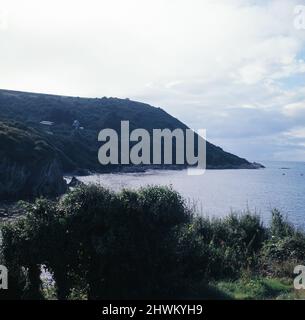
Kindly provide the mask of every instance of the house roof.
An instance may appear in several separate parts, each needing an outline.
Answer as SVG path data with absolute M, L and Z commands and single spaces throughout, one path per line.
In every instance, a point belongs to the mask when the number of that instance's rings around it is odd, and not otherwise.
M 51 126 L 52 124 L 53 126 L 54 122 L 48 121 L 41 121 L 40 124 L 47 125 Z

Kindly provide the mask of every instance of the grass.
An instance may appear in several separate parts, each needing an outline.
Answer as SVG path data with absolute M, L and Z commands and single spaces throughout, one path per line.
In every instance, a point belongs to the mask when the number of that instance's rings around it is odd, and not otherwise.
M 291 279 L 267 278 L 259 278 L 241 279 L 234 281 L 222 281 L 213 285 L 219 290 L 228 296 L 232 299 L 243 300 L 261 300 L 270 299 L 274 300 L 291 299 L 305 299 L 305 290 L 295 290 Z
M 204 287 L 205 300 L 207 296 L 212 300 L 305 300 L 305 290 L 294 290 L 291 280 L 287 279 L 269 278 L 252 278 L 250 279 L 241 279 L 234 281 L 223 281 L 209 285 L 211 286 Z M 54 285 L 47 285 L 44 282 L 43 289 L 43 295 L 46 300 L 57 300 L 56 293 Z M 70 300 L 87 300 L 86 293 L 79 289 L 73 288 L 69 297 Z M 196 299 L 200 299 L 200 289 L 199 294 L 195 296 Z

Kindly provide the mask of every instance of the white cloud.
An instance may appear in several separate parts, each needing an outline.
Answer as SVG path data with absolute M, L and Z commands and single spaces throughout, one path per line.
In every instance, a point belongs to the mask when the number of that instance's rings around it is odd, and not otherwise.
M 284 115 L 291 117 L 299 116 L 301 112 L 302 113 L 305 114 L 305 100 L 303 101 L 297 102 L 289 104 L 284 106 L 282 111 Z
M 243 82 L 247 84 L 254 84 L 262 80 L 266 74 L 266 69 L 261 65 L 257 64 L 253 64 L 251 65 L 247 65 L 242 67 L 239 72 L 239 76 L 242 83 Z
M 284 135 L 287 135 L 288 137 L 300 139 L 305 139 L 305 127 L 301 128 L 294 128 L 284 133 Z
M 220 139 L 221 133 L 225 139 L 229 130 L 235 130 L 235 145 L 222 139 L 223 147 L 246 156 L 252 156 L 251 151 L 244 148 L 238 139 L 247 135 L 268 134 L 269 129 L 286 131 L 299 124 L 292 121 L 302 121 L 294 115 L 305 115 L 303 104 L 305 91 L 304 84 L 294 78 L 305 76 L 305 31 L 294 28 L 294 8 L 300 0 L 268 0 L 264 1 L 244 0 L 116 0 L 90 0 L 86 1 L 74 0 L 26 0 L 0 0 L 0 10 L 6 10 L 9 23 L 6 29 L 0 31 L 0 88 L 45 92 L 83 96 L 112 96 L 127 97 L 148 102 L 162 107 L 194 128 L 206 127 L 211 138 Z M 249 121 L 253 117 L 260 120 Z
M 7 12 L 3 10 L 0 9 L 0 31 L 6 30 L 8 27 Z

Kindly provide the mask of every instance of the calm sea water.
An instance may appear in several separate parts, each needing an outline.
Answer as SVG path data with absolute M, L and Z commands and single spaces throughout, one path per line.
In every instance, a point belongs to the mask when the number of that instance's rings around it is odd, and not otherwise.
M 232 211 L 242 212 L 248 209 L 259 214 L 267 224 L 270 220 L 272 208 L 278 208 L 295 226 L 305 229 L 305 163 L 297 162 L 263 162 L 267 169 L 253 170 L 207 170 L 204 175 L 198 176 L 188 176 L 186 170 L 178 171 L 158 171 L 154 170 L 143 173 L 105 174 L 78 178 L 87 183 L 91 182 L 100 184 L 111 188 L 114 190 L 119 190 L 125 187 L 137 188 L 147 185 L 172 185 L 174 189 L 180 192 L 190 204 L 196 205 L 199 212 L 203 215 L 223 217 Z

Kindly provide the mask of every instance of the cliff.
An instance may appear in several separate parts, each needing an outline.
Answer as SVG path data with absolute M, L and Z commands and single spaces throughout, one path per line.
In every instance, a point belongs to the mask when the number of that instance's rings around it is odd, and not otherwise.
M 61 164 L 54 149 L 34 130 L 26 127 L 17 123 L 6 123 L 0 122 L 0 199 L 13 199 L 30 198 L 40 196 L 56 196 L 66 191 L 66 184 L 63 178 L 63 172 Z

